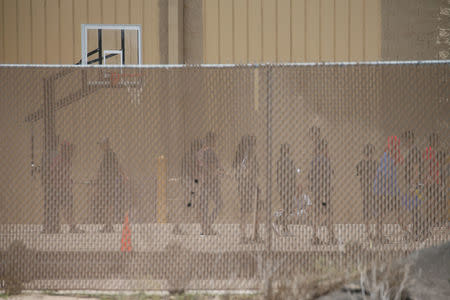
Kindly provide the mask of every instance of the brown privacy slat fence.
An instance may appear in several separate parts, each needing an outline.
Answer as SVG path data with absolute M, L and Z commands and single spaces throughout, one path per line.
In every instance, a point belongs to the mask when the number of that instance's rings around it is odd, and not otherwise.
M 0 222 L 0 276 L 3 285 L 21 281 L 26 289 L 258 289 L 266 279 L 282 280 L 310 274 L 322 275 L 336 270 L 350 271 L 372 260 L 387 262 L 421 248 L 448 241 L 449 110 L 449 61 L 440 62 L 358 64 L 242 66 L 211 66 L 135 68 L 31 67 L 1 66 L 0 71 L 1 106 L 0 157 Z

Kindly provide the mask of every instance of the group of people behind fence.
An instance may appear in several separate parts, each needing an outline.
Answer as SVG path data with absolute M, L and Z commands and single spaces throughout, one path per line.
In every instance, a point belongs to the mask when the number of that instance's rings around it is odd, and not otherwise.
M 376 220 L 376 232 L 374 236 L 367 232 L 371 239 L 380 242 L 388 242 L 382 233 L 382 222 L 388 213 L 394 214 L 407 239 L 418 240 L 426 239 L 431 233 L 432 227 L 447 225 L 448 214 L 445 182 L 448 175 L 448 160 L 444 151 L 439 149 L 439 139 L 437 133 L 432 133 L 428 138 L 428 145 L 422 152 L 415 142 L 415 134 L 414 130 L 408 130 L 399 137 L 395 136 L 389 137 L 380 161 L 376 161 L 374 157 L 375 147 L 371 144 L 367 144 L 363 149 L 364 158 L 357 165 L 356 172 L 360 179 L 363 202 L 363 212 L 367 229 L 370 220 Z M 408 228 L 407 214 L 411 215 L 411 229 Z M 406 149 L 401 151 L 401 141 Z
M 42 173 L 42 179 L 44 183 L 45 194 L 44 209 L 44 224 L 43 233 L 60 233 L 61 229 L 60 214 L 63 214 L 69 226 L 69 233 L 83 233 L 84 231 L 77 227 L 74 220 L 73 211 L 74 202 L 73 191 L 74 182 L 71 176 L 73 163 L 72 159 L 75 151 L 75 145 L 67 141 L 65 141 L 59 145 L 56 153 L 52 153 L 48 162 L 43 162 L 44 170 Z M 99 232 L 109 233 L 114 231 L 113 224 L 118 222 L 123 216 L 125 209 L 126 199 L 126 193 L 129 192 L 127 185 L 128 180 L 119 163 L 117 155 L 110 146 L 109 138 L 105 137 L 98 144 L 102 152 L 102 158 L 98 170 L 96 179 L 88 182 L 81 182 L 81 184 L 90 184 L 94 186 L 93 209 L 93 213 L 96 223 L 104 224 Z
M 363 148 L 363 158 L 356 166 L 356 175 L 360 180 L 364 219 L 368 238 L 379 243 L 389 242 L 383 234 L 382 226 L 388 215 L 394 214 L 398 223 L 409 239 L 422 240 L 429 236 L 433 227 L 447 224 L 447 204 L 445 183 L 448 171 L 448 160 L 444 151 L 440 151 L 438 135 L 434 133 L 429 136 L 428 145 L 422 152 L 416 144 L 414 130 L 408 130 L 399 137 L 389 136 L 379 161 L 375 157 L 376 147 L 368 142 Z M 289 143 L 281 143 L 279 158 L 276 162 L 276 182 L 282 209 L 280 220 L 281 235 L 289 235 L 290 216 L 299 212 L 299 202 L 310 207 L 308 211 L 313 229 L 312 244 L 324 244 L 318 235 L 319 226 L 326 225 L 328 232 L 328 242 L 334 245 L 338 242 L 333 229 L 333 214 L 336 208 L 333 202 L 334 169 L 329 154 L 328 144 L 319 127 L 314 126 L 310 130 L 312 146 L 312 158 L 307 175 L 307 189 L 301 183 L 300 168 L 295 167 Z M 216 235 L 213 225 L 222 210 L 221 179 L 225 173 L 216 151 L 216 135 L 209 131 L 204 138 L 194 139 L 181 161 L 181 178 L 185 193 L 181 204 L 193 209 L 201 226 L 201 235 Z M 267 211 L 258 180 L 260 169 L 256 154 L 257 140 L 256 135 L 246 134 L 240 138 L 232 164 L 240 205 L 240 234 L 242 243 L 249 242 L 251 238 L 247 237 L 246 224 L 250 221 L 254 224 L 253 241 L 263 241 L 257 229 L 260 216 Z M 94 214 L 98 222 L 104 225 L 100 232 L 113 232 L 113 224 L 119 222 L 124 215 L 128 180 L 120 165 L 116 154 L 110 146 L 109 139 L 105 138 L 99 144 L 103 153 L 96 180 L 90 183 L 95 185 Z M 73 198 L 71 173 L 74 145 L 64 141 L 50 163 L 47 172 L 43 172 L 43 180 L 47 180 L 46 192 L 44 232 L 59 232 L 59 212 L 65 213 L 71 232 L 78 233 L 83 231 L 75 226 L 73 215 Z M 174 234 L 184 233 L 179 217 L 174 227 Z M 371 233 L 369 224 L 375 221 L 375 234 Z M 410 223 L 406 215 L 411 215 Z
M 415 130 L 407 130 L 400 137 L 394 136 L 389 136 L 383 152 L 379 160 L 375 158 L 375 146 L 369 143 L 363 147 L 363 158 L 356 166 L 356 175 L 360 181 L 363 209 L 363 214 L 368 239 L 378 243 L 388 243 L 389 241 L 383 234 L 382 226 L 388 216 L 393 214 L 402 231 L 405 240 L 423 240 L 430 236 L 433 228 L 446 225 L 448 221 L 448 213 L 446 193 L 446 178 L 449 172 L 448 168 L 449 163 L 445 152 L 439 149 L 439 136 L 435 133 L 430 134 L 428 138 L 428 146 L 421 152 L 415 141 Z M 328 151 L 328 144 L 325 138 L 321 135 L 319 127 L 311 127 L 310 132 L 313 144 L 313 157 L 308 174 L 308 199 L 311 199 L 311 219 L 313 230 L 312 244 L 323 244 L 317 234 L 317 227 L 324 224 L 328 229 L 329 243 L 333 244 L 338 243 L 332 227 L 333 213 L 335 209 L 332 199 L 334 179 L 334 172 Z M 302 191 L 301 185 L 296 183 L 297 175 L 300 169 L 296 169 L 290 155 L 289 144 L 282 144 L 280 148 L 280 158 L 277 162 L 277 182 L 283 209 L 282 222 L 282 233 L 288 233 L 288 216 L 294 213 L 296 204 Z M 371 233 L 369 224 L 375 220 L 375 234 Z M 405 150 L 401 150 L 401 140 Z

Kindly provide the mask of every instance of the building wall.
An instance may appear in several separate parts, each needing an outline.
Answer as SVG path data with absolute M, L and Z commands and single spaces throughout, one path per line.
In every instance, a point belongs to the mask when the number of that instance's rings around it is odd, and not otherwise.
M 205 63 L 289 62 L 344 61 L 368 61 L 381 59 L 381 0 L 203 0 L 203 55 Z
M 440 15 L 440 12 L 445 8 L 445 4 L 440 0 L 382 0 L 382 57 L 387 60 L 422 60 L 439 59 L 438 32 L 438 27 L 443 25 L 438 23 L 445 18 L 444 14 Z
M 81 60 L 81 23 L 132 24 L 141 24 L 143 41 L 143 63 L 148 64 L 160 63 L 159 18 L 159 0 L 40 0 L 0 0 L 0 63 L 41 64 L 73 64 Z
M 308 61 L 346 61 L 379 60 L 381 56 L 381 0 L 193 0 L 185 1 L 184 30 L 189 41 L 185 48 L 186 63 L 300 62 Z M 0 0 L 0 63 L 71 64 L 78 62 L 81 58 L 80 23 L 110 23 L 143 24 L 143 64 L 167 63 L 167 4 L 164 0 L 12 0 Z M 201 10 L 201 18 L 191 10 Z M 202 33 L 197 29 L 201 25 Z M 94 36 L 89 40 L 95 42 Z

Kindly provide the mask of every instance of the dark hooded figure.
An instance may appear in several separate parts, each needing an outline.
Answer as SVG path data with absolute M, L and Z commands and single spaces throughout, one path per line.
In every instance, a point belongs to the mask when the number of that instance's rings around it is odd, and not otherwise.
M 447 223 L 447 216 L 448 212 L 447 205 L 445 181 L 446 181 L 445 174 L 445 165 L 446 161 L 445 152 L 440 150 L 439 137 L 435 132 L 429 135 L 429 141 L 428 146 L 422 154 L 423 172 L 424 181 L 426 192 L 426 196 L 428 203 L 428 215 L 433 226 L 441 226 Z
M 371 144 L 367 144 L 363 150 L 363 159 L 357 164 L 356 169 L 356 174 L 360 180 L 363 208 L 363 215 L 366 228 L 366 232 L 369 238 L 372 239 L 372 235 L 370 234 L 369 225 L 370 221 L 375 218 L 375 205 L 376 201 L 375 196 L 373 190 L 373 183 L 375 179 L 378 164 L 374 157 L 375 147 Z
M 197 213 L 199 208 L 200 192 L 200 184 L 199 180 L 200 176 L 200 171 L 199 164 L 197 158 L 197 154 L 202 147 L 200 139 L 196 139 L 191 143 L 189 151 L 186 152 L 182 160 L 181 165 L 181 178 L 182 184 L 184 191 L 184 198 L 180 206 L 177 210 L 176 215 L 175 225 L 173 231 L 174 234 L 182 234 L 184 233 L 180 227 L 180 223 L 182 218 L 182 208 L 186 206 L 195 210 Z
M 325 139 L 321 139 L 318 145 L 317 152 L 311 163 L 311 167 L 308 175 L 310 187 L 309 187 L 313 200 L 314 214 L 312 243 L 315 245 L 322 244 L 317 235 L 318 227 L 323 224 L 327 226 L 329 237 L 329 244 L 337 244 L 338 242 L 333 231 L 332 222 L 333 215 L 331 199 L 332 191 L 332 180 L 334 172 L 332 168 L 328 152 L 328 145 Z
M 422 160 L 421 153 L 415 142 L 415 134 L 413 130 L 407 130 L 402 136 L 402 138 L 406 147 L 406 153 L 404 161 L 404 171 L 405 185 L 406 185 L 402 199 L 403 208 L 411 212 L 412 216 L 412 238 L 415 240 L 423 240 L 428 234 L 429 225 L 423 211 L 425 210 L 422 186 L 423 188 Z
M 122 172 L 117 155 L 112 149 L 108 138 L 105 138 L 98 143 L 103 152 L 103 156 L 100 165 L 98 173 L 98 207 L 97 216 L 104 227 L 101 231 L 106 233 L 109 232 L 113 232 L 113 222 L 119 221 L 123 212 L 122 210 L 125 184 L 124 183 L 125 179 Z
M 213 235 L 218 234 L 212 229 L 212 225 L 216 219 L 222 207 L 222 202 L 220 184 L 220 178 L 223 174 L 223 170 L 221 166 L 217 155 L 215 151 L 216 137 L 213 132 L 208 132 L 201 149 L 197 154 L 198 163 L 199 165 L 199 176 L 201 195 L 200 194 L 201 212 L 201 219 L 202 235 Z M 214 206 L 211 213 L 209 213 L 209 208 L 212 203 Z
M 55 227 L 54 233 L 60 232 L 60 213 L 64 215 L 69 225 L 69 233 L 82 233 L 83 231 L 77 228 L 73 216 L 73 181 L 71 176 L 72 170 L 72 159 L 74 152 L 74 145 L 66 141 L 64 141 L 60 146 L 60 151 L 53 159 L 50 171 L 51 179 L 54 189 L 54 193 L 53 198 L 55 202 L 53 208 Z

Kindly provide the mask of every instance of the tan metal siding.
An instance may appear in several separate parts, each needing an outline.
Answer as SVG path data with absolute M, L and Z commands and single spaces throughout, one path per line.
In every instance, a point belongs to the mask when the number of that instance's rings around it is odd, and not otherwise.
M 381 27 L 380 0 L 241 0 L 237 1 L 223 0 L 203 0 L 204 37 L 203 46 L 204 63 L 281 62 L 327 61 L 352 61 L 375 60 L 381 59 Z
M 248 62 L 261 62 L 262 58 L 262 5 L 261 0 L 256 0 L 252 1 L 248 1 L 248 14 L 247 18 L 249 19 L 248 24 L 248 50 L 249 54 L 248 58 Z M 206 14 L 205 9 L 202 13 Z M 207 40 L 206 37 L 203 39 Z M 204 43 L 206 44 L 206 40 Z
M 238 63 L 243 63 L 248 61 L 248 46 L 249 40 L 248 35 L 249 27 L 248 20 L 249 22 L 248 13 L 248 2 L 239 0 L 233 0 L 234 10 L 233 9 L 234 15 L 233 32 L 234 32 L 233 36 L 234 50 L 234 61 Z
M 365 24 L 365 52 L 367 60 L 377 59 L 381 58 L 381 21 L 381 2 L 379 1 L 365 1 L 365 15 L 366 19 Z
M 263 61 L 270 62 L 275 62 L 277 59 L 276 51 L 277 53 L 277 46 L 276 13 L 276 9 L 277 5 L 276 1 L 270 0 L 263 0 L 262 3 L 262 48 L 262 57 Z
M 31 63 L 31 40 L 32 42 L 31 35 L 31 5 L 30 0 L 17 0 L 18 17 L 17 21 L 18 25 L 18 34 L 21 38 L 18 41 L 18 63 Z
M 45 55 L 46 57 L 45 26 L 45 0 L 32 0 L 31 3 L 32 17 L 31 15 L 32 21 L 32 63 L 42 64 L 46 62 Z M 4 63 L 14 63 L 14 61 L 8 60 L 5 58 Z
M 160 63 L 159 34 L 159 0 L 30 0 L 0 0 L 0 63 L 72 64 L 78 62 L 81 57 L 81 24 L 88 23 L 137 24 L 141 24 L 143 28 L 142 34 L 143 42 L 143 64 Z M 113 43 L 105 42 L 105 47 L 120 47 L 120 35 L 104 32 L 105 37 L 113 37 Z M 93 32 L 88 35 L 89 43 L 96 43 L 97 35 Z M 136 37 L 129 37 L 126 41 L 126 48 L 130 48 Z
M 204 33 L 203 35 L 204 39 L 203 43 L 204 63 L 219 63 L 220 57 L 220 50 L 219 43 L 220 39 L 219 34 L 219 0 L 210 0 L 203 2 L 203 19 Z
M 291 61 L 291 51 L 292 47 L 291 42 L 291 0 L 279 0 L 277 4 L 277 62 L 287 62 Z
M 292 48 L 291 55 L 292 61 L 296 62 L 300 62 L 305 61 L 306 45 L 305 41 L 306 29 L 306 8 L 305 10 L 306 0 L 299 0 L 297 1 L 292 1 L 291 9 L 292 25 L 291 29 L 292 31 Z
M 234 49 L 233 26 L 234 21 L 233 6 L 233 1 L 219 1 L 219 28 L 220 32 L 219 34 L 220 40 L 219 38 L 220 56 L 220 63 L 230 63 L 234 62 Z
M 336 0 L 336 17 L 335 30 L 336 34 L 335 51 L 335 61 L 346 61 L 350 60 L 349 51 L 350 40 L 349 37 L 349 27 L 350 23 L 349 8 L 349 0 Z
M 14 0 L 4 0 L 4 8 L 3 15 L 5 27 L 4 33 L 5 59 L 7 61 L 12 61 L 16 62 L 17 60 L 18 39 L 17 32 L 17 2 Z
M 74 4 L 72 0 L 61 0 L 60 5 L 60 17 L 61 15 L 60 24 L 60 37 L 61 57 L 61 61 L 68 62 L 72 62 L 76 54 L 80 51 L 74 51 L 74 41 L 73 37 L 74 29 L 74 8 L 73 4 Z
M 0 61 L 4 61 L 4 49 L 5 45 L 4 38 L 4 29 L 5 27 L 3 15 L 4 15 L 4 0 L 0 0 Z
M 365 1 L 363 0 L 350 0 L 350 22 L 349 26 L 350 30 L 350 41 L 349 56 L 351 60 L 355 60 L 359 61 L 364 60 L 364 31 L 364 8 L 363 8 Z
M 61 62 L 60 55 L 60 31 L 59 22 L 60 18 L 59 13 L 59 0 L 46 0 L 45 14 L 46 34 L 45 41 L 46 39 L 46 63 L 51 64 L 57 64 Z
M 327 61 L 334 61 L 335 59 L 334 47 L 335 43 L 335 34 L 334 30 L 335 24 L 335 4 L 334 0 L 323 0 L 321 4 L 321 8 L 320 15 L 321 13 L 320 50 L 320 60 Z
M 321 23 L 320 12 L 320 1 L 308 0 L 306 2 L 306 47 L 306 61 L 319 61 L 321 49 L 320 44 L 320 27 Z
M 88 22 L 88 9 L 87 0 L 78 0 L 73 2 L 73 38 L 74 42 L 73 47 L 74 59 L 72 63 L 75 63 L 81 59 L 81 35 L 79 34 L 81 30 L 81 25 L 79 24 L 84 24 Z

